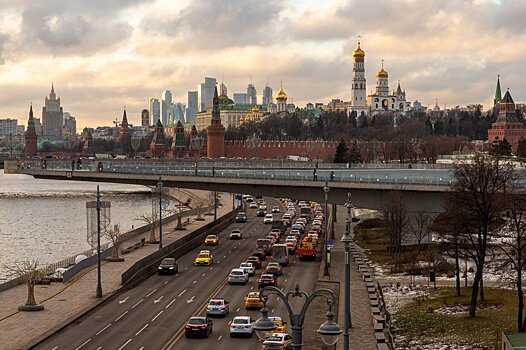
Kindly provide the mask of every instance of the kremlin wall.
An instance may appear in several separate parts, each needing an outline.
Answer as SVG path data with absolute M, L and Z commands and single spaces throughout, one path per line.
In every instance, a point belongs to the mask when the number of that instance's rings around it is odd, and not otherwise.
M 284 159 L 290 156 L 307 157 L 312 160 L 319 159 L 323 161 L 331 161 L 334 157 L 338 143 L 337 141 L 287 141 L 261 140 L 256 146 L 253 141 L 237 140 L 228 140 L 224 142 L 225 153 L 225 157 L 230 158 L 236 158 L 240 157 L 245 158 L 274 159 Z

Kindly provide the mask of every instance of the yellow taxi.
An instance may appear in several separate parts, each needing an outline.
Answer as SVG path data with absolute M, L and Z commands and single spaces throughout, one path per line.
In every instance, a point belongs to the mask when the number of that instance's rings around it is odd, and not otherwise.
M 272 332 L 281 333 L 285 333 L 285 326 L 286 322 L 283 321 L 281 317 L 277 316 L 269 316 L 269 320 L 270 318 L 277 326 L 277 328 Z
M 208 235 L 205 240 L 204 243 L 206 245 L 218 245 L 219 243 L 219 237 L 216 235 Z
M 250 292 L 245 298 L 245 306 L 246 310 L 252 309 L 256 309 L 259 310 L 264 307 L 264 303 L 263 302 L 260 298 L 260 292 L 256 291 L 254 292 Z
M 206 265 L 208 266 L 213 264 L 213 257 L 210 251 L 204 250 L 202 250 L 198 255 L 196 258 L 194 262 L 194 265 L 198 266 L 201 265 Z
M 316 202 L 310 202 L 310 206 L 311 208 L 315 208 L 318 203 Z

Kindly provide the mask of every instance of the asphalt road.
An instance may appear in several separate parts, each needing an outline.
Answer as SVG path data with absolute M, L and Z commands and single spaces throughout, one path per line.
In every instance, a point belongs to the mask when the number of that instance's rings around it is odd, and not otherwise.
M 248 209 L 249 222 L 245 224 L 233 224 L 218 234 L 220 238 L 220 244 L 215 247 L 199 247 L 178 260 L 179 272 L 176 276 L 162 276 L 154 275 L 136 287 L 123 293 L 112 301 L 96 309 L 36 347 L 36 349 L 119 349 L 185 349 L 191 348 L 208 349 L 214 347 L 218 349 L 225 349 L 242 344 L 243 349 L 260 348 L 256 335 L 251 339 L 230 338 L 228 324 L 235 315 L 249 315 L 255 319 L 260 317 L 260 311 L 244 311 L 244 298 L 250 290 L 257 290 L 256 276 L 263 270 L 258 270 L 246 286 L 236 285 L 231 286 L 226 283 L 228 274 L 232 268 L 237 267 L 249 255 L 255 244 L 255 240 L 270 233 L 270 225 L 264 225 L 261 218 L 255 218 L 255 209 Z M 208 339 L 185 339 L 183 332 L 184 323 L 193 315 L 204 315 L 204 306 L 212 296 L 223 297 L 230 302 L 230 313 L 225 319 L 214 318 L 213 332 Z M 316 279 L 318 263 L 312 262 L 299 262 L 293 256 L 290 265 L 284 268 L 284 274 L 278 281 L 278 286 L 287 291 L 292 289 L 295 283 L 299 283 L 303 290 L 312 290 Z M 214 257 L 214 264 L 208 267 L 204 266 L 197 267 L 193 265 L 194 258 L 201 249 L 210 249 Z M 285 317 L 283 304 L 272 297 L 268 304 L 270 315 Z M 243 240 L 228 241 L 229 232 L 237 226 L 243 233 Z M 273 199 L 266 199 L 268 208 L 279 202 Z

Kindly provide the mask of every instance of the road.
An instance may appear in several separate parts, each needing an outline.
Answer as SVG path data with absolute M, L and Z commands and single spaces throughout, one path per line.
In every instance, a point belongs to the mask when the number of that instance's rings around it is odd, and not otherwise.
M 238 266 L 249 255 L 255 244 L 255 240 L 270 233 L 270 225 L 264 225 L 261 218 L 255 218 L 255 208 L 247 211 L 249 219 L 247 224 L 233 224 L 218 234 L 220 238 L 220 245 L 213 247 L 199 247 L 178 260 L 179 273 L 174 276 L 160 276 L 154 275 L 139 285 L 93 311 L 39 345 L 34 349 L 119 349 L 186 349 L 190 347 L 198 349 L 226 349 L 243 344 L 243 349 L 261 348 L 256 336 L 251 339 L 230 338 L 228 324 L 235 315 L 248 315 L 256 319 L 260 317 L 260 311 L 244 311 L 244 298 L 250 290 L 257 290 L 256 276 L 251 277 L 249 283 L 244 286 L 237 285 L 231 286 L 226 283 L 226 279 L 231 269 Z M 230 302 L 230 314 L 225 318 L 213 318 L 213 332 L 209 339 L 186 339 L 183 334 L 184 323 L 193 315 L 204 315 L 204 308 L 208 300 L 214 296 L 223 297 Z M 299 262 L 292 256 L 291 263 L 284 270 L 284 275 L 278 281 L 278 286 L 287 291 L 293 289 L 294 283 L 299 283 L 303 290 L 309 291 L 313 289 L 319 265 L 315 262 Z M 214 265 L 207 267 L 197 267 L 193 265 L 194 258 L 201 249 L 210 249 L 214 257 Z M 285 317 L 283 304 L 272 297 L 268 304 L 270 314 Z M 237 226 L 243 233 L 243 239 L 238 241 L 228 241 L 229 232 Z M 266 199 L 268 208 L 279 203 L 276 199 Z M 256 275 L 260 275 L 262 270 L 257 270 Z

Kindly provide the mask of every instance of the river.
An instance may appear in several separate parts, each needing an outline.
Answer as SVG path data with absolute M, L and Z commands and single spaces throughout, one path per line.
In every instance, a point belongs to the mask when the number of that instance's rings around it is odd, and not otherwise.
M 44 180 L 25 175 L 4 174 L 0 169 L 0 282 L 8 277 L 5 266 L 11 266 L 14 262 L 29 259 L 37 259 L 41 265 L 50 264 L 89 249 L 87 241 L 87 216 L 85 202 L 95 200 L 96 183 L 89 182 Z M 150 188 L 144 186 L 101 183 L 100 187 L 102 198 L 111 202 L 111 224 L 119 224 L 125 231 L 143 224 L 135 219 L 142 214 L 151 213 L 152 201 Z

